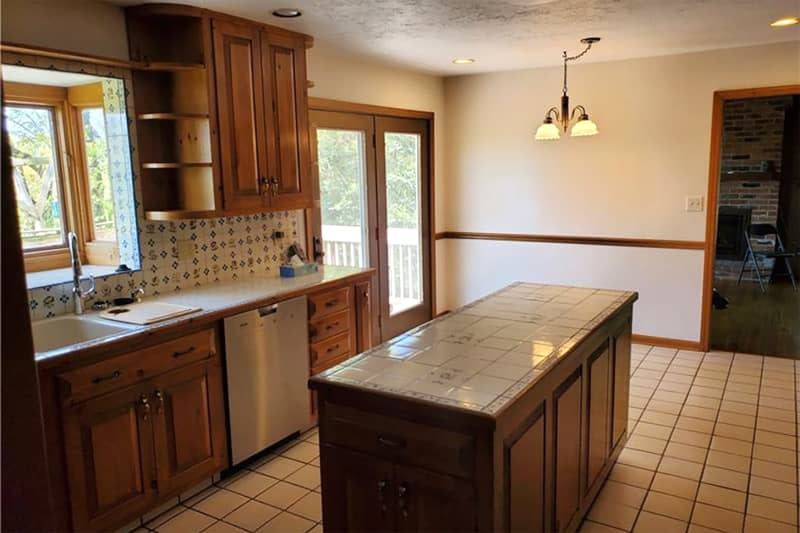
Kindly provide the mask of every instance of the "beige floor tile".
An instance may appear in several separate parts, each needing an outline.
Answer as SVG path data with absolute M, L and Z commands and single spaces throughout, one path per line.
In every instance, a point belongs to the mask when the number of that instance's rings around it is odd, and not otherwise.
M 612 468 L 609 479 L 617 482 L 647 489 L 650 485 L 654 476 L 654 472 L 652 471 L 620 463 L 618 463 Z
M 718 417 L 717 422 L 753 428 L 755 427 L 756 419 L 755 415 L 751 415 L 721 410 Z
M 200 531 L 215 523 L 216 519 L 192 509 L 188 509 L 155 529 L 160 533 L 182 533 Z
M 767 418 L 787 422 L 795 422 L 795 411 L 791 409 L 786 409 L 786 404 L 783 408 L 776 408 L 763 406 L 759 409 L 758 414 L 759 417 Z M 791 404 L 787 402 L 790 407 Z
M 265 490 L 277 482 L 274 478 L 254 472 L 248 471 L 243 471 L 235 476 L 220 483 L 226 489 L 252 498 Z
M 670 441 L 688 445 L 708 448 L 711 438 L 711 434 L 685 430 L 676 427 L 673 431 L 670 437 Z
M 754 383 L 746 383 L 734 381 L 730 376 L 729 380 L 726 385 L 725 390 L 728 391 L 739 392 L 751 394 L 757 394 L 759 391 L 759 385 Z
M 321 481 L 320 476 L 320 468 L 312 465 L 307 465 L 286 477 L 285 481 L 293 483 L 309 489 L 314 489 L 320 486 Z
M 606 500 L 598 500 L 592 507 L 588 515 L 589 520 L 625 530 L 630 531 L 638 513 L 638 509 L 620 504 L 616 504 Z
M 321 500 L 320 494 L 313 492 L 311 492 L 289 507 L 288 511 L 318 523 L 322 519 Z
M 791 524 L 797 525 L 797 505 L 772 499 L 752 494 L 748 497 L 747 508 L 747 514 L 758 516 Z
M 314 522 L 308 520 L 287 512 L 282 512 L 259 529 L 257 533 L 304 533 L 314 526 Z
M 755 417 L 759 407 L 755 404 L 752 404 L 727 400 L 723 399 L 720 409 L 721 412 L 728 412 L 741 414 Z
M 681 412 L 683 404 L 681 403 L 670 402 L 655 400 L 650 400 L 647 406 L 647 409 L 653 411 L 673 415 L 677 415 Z
M 686 499 L 694 500 L 699 486 L 698 481 L 659 472 L 655 475 L 650 491 L 656 491 Z
M 758 417 L 756 427 L 760 430 L 770 431 L 776 433 L 795 436 L 797 429 L 796 425 L 792 422 L 786 422 L 762 417 Z
M 626 445 L 627 448 L 659 454 L 663 453 L 668 441 L 634 433 L 629 439 Z
M 186 510 L 186 507 L 182 505 L 175 506 L 173 500 L 168 503 L 173 505 L 167 509 L 159 507 L 157 511 L 161 512 L 148 520 L 144 517 L 149 517 L 155 513 L 151 513 L 143 517 L 143 523 L 149 529 L 154 530 L 158 528 L 158 527 Z
M 745 492 L 738 491 L 701 482 L 696 501 L 742 513 L 745 509 L 746 498 L 747 496 Z
M 633 435 L 642 435 L 648 437 L 666 440 L 670 438 L 671 428 L 669 427 L 643 422 L 639 422 L 636 426 L 633 432 Z
M 750 463 L 750 458 L 743 456 L 735 455 L 719 451 L 711 450 L 708 455 L 705 464 L 744 473 L 749 473 Z
M 669 427 L 673 427 L 677 420 L 677 416 L 672 414 L 660 412 L 648 409 L 647 409 L 641 414 L 640 420 L 646 422 Z
M 664 473 L 695 480 L 700 480 L 703 465 L 701 464 L 688 461 L 676 458 L 666 456 L 662 458 L 657 470 Z
M 792 450 L 796 449 L 797 438 L 793 435 L 789 435 L 757 429 L 755 435 L 755 442 L 761 444 Z
M 701 386 L 697 385 L 697 380 L 695 380 L 695 384 L 690 391 L 690 395 L 704 397 L 714 399 L 721 400 L 723 396 L 723 391 L 722 387 L 716 388 Z M 702 378 L 698 378 L 705 381 L 707 379 Z M 717 380 L 708 380 L 709 381 L 719 381 Z
M 797 471 L 794 467 L 757 459 L 753 459 L 752 464 L 751 475 L 784 482 L 789 483 L 797 483 Z
M 718 422 L 714 428 L 714 435 L 729 438 L 752 442 L 754 437 L 754 432 L 753 428 L 729 424 Z
M 268 489 L 264 492 L 257 496 L 257 500 L 282 509 L 286 509 L 302 497 L 309 493 L 309 490 L 286 482 L 279 482 Z
M 721 404 L 721 400 L 714 398 L 700 396 L 692 394 L 686 397 L 685 404 L 690 406 L 694 406 L 711 409 L 718 410 Z
M 235 525 L 248 531 L 254 531 L 281 512 L 281 510 L 266 504 L 252 500 L 225 517 L 225 521 Z
M 218 521 L 208 528 L 202 531 L 205 533 L 244 533 L 245 530 L 235 526 L 222 521 Z
M 635 533 L 651 533 L 655 532 L 664 533 L 685 533 L 688 524 L 680 520 L 644 511 L 640 513 L 633 531 Z
M 696 524 L 690 523 L 688 528 L 687 533 L 719 533 L 720 529 L 713 529 L 702 526 Z
M 588 520 L 585 520 L 579 529 L 579 533 L 619 533 L 625 531 L 616 528 Z
M 687 445 L 676 442 L 670 442 L 663 454 L 666 456 L 673 457 L 701 464 L 705 462 L 707 452 L 707 448 Z
M 747 492 L 748 484 L 748 475 L 744 473 L 708 465 L 707 464 L 703 472 L 702 482 L 714 485 L 734 489 L 743 492 Z
M 749 457 L 752 455 L 752 443 L 750 442 L 718 436 L 714 436 L 711 441 L 710 450 L 719 451 L 731 454 Z
M 641 451 L 629 449 L 625 448 L 619 455 L 618 462 L 628 465 L 655 471 L 661 458 L 659 455 Z
M 321 458 L 317 457 L 308 464 L 319 467 L 320 465 L 320 459 Z
M 796 504 L 798 500 L 797 494 L 798 490 L 797 485 L 793 483 L 787 483 L 770 479 L 753 476 L 750 478 L 749 491 L 750 493 L 791 503 Z
M 682 404 L 685 399 L 686 394 L 678 392 L 662 390 L 658 390 L 652 395 L 653 400 L 667 402 Z
M 281 455 L 288 458 L 303 462 L 309 462 L 319 455 L 319 449 L 318 445 L 313 444 L 301 441 L 296 443 L 295 445 L 281 452 Z
M 324 533 L 323 527 L 322 524 L 318 524 L 311 529 L 310 529 L 308 533 Z
M 752 515 L 746 515 L 745 522 L 744 533 L 797 533 L 797 529 L 791 525 L 761 517 Z
M 282 479 L 303 467 L 303 463 L 283 457 L 277 456 L 279 457 L 274 457 L 257 468 L 258 472 L 272 477 L 278 479 Z
M 654 491 L 650 491 L 647 496 L 642 509 L 654 513 L 671 517 L 688 523 L 694 503 L 693 501 Z
M 755 444 L 753 448 L 753 457 L 758 459 L 775 462 L 789 466 L 797 466 L 797 457 L 794 451 L 761 444 Z
M 675 392 L 680 393 L 683 395 L 689 394 L 688 393 L 691 388 L 691 384 L 687 383 L 683 383 L 671 381 L 664 381 L 662 377 L 662 380 L 660 384 L 658 384 L 657 390 L 660 391 Z M 682 400 L 678 400 L 679 404 Z
M 759 396 L 759 400 L 758 405 L 763 408 L 764 407 L 768 407 L 776 409 L 791 409 L 793 401 L 790 399 L 777 398 L 769 396 L 762 395 Z
M 693 381 L 695 386 L 711 388 L 721 390 L 725 388 L 725 381 L 721 380 L 705 378 L 697 378 Z
M 752 404 L 756 404 L 759 398 L 757 394 L 750 394 L 739 392 L 731 391 L 729 390 L 725 392 L 724 399 L 728 401 L 738 402 Z
M 193 508 L 199 511 L 218 518 L 222 518 L 248 501 L 248 499 L 240 494 L 225 489 L 221 489 L 208 497 L 195 504 Z
M 694 418 L 698 418 L 704 420 L 708 420 L 712 421 L 716 420 L 717 415 L 718 411 L 715 409 L 711 409 L 700 407 L 685 405 L 681 413 L 681 416 L 688 416 Z
M 698 432 L 702 433 L 711 434 L 715 425 L 714 421 L 705 420 L 684 416 L 680 416 L 676 423 L 675 428 L 685 430 Z
M 737 512 L 708 505 L 698 502 L 695 506 L 690 522 L 703 526 L 714 529 L 730 532 L 738 532 L 742 530 L 744 518 L 743 514 Z
M 637 508 L 641 507 L 643 501 L 647 492 L 645 489 L 613 481 L 607 481 L 599 493 L 598 497 L 611 502 Z

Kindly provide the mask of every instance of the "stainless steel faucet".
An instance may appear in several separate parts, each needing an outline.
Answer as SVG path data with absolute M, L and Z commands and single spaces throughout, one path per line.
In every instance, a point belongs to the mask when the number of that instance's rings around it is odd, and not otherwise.
M 84 306 L 83 301 L 95 292 L 95 285 L 94 278 L 89 274 L 88 279 L 90 286 L 86 289 L 83 288 L 81 276 L 82 276 L 82 267 L 79 256 L 77 236 L 74 232 L 68 232 L 68 243 L 70 255 L 71 266 L 73 273 L 73 293 L 74 313 L 77 315 L 82 315 L 84 311 Z

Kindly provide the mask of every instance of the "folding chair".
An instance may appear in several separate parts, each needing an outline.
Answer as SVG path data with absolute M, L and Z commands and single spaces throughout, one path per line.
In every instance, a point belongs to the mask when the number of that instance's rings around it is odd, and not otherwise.
M 746 255 L 742 263 L 737 283 L 739 285 L 748 262 L 752 260 L 755 273 L 762 293 L 766 293 L 766 290 L 761 270 L 758 263 L 759 259 L 775 259 L 776 262 L 782 258 L 795 291 L 799 290 L 798 289 L 789 258 L 796 256 L 798 252 L 789 252 L 785 250 L 781 239 L 775 226 L 771 224 L 750 224 L 744 233 L 747 249 Z M 756 244 L 773 244 L 772 250 L 764 251 L 755 251 L 753 246 L 754 242 L 753 237 Z M 774 241 L 765 239 L 770 235 L 774 235 Z

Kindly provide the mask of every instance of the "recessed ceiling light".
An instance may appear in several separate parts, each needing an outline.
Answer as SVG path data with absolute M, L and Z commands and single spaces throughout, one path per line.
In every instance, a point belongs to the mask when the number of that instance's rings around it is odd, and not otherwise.
M 469 58 L 456 58 L 452 60 L 452 63 L 459 65 L 466 64 L 471 64 L 475 62 L 475 59 Z
M 781 27 L 794 25 L 800 23 L 800 18 L 793 16 L 788 17 L 784 17 L 779 19 L 769 24 L 773 27 Z
M 296 18 L 301 16 L 302 14 L 300 10 L 292 8 L 279 8 L 272 12 L 273 16 L 284 18 Z

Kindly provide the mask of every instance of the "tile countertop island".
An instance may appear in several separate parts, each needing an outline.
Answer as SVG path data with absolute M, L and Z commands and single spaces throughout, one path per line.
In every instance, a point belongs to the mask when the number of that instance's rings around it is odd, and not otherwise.
M 309 386 L 318 393 L 323 490 L 323 519 L 327 530 L 510 531 L 574 531 L 602 485 L 626 438 L 632 309 L 637 293 L 561 286 L 516 283 L 428 323 L 311 378 Z

